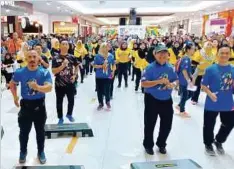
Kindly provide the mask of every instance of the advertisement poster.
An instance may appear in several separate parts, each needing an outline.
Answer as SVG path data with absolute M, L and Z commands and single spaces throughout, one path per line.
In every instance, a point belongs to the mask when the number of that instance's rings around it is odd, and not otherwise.
M 145 37 L 146 31 L 146 27 L 144 26 L 138 26 L 128 25 L 126 26 L 119 26 L 118 29 L 118 34 L 120 37 L 123 36 L 137 36 L 142 39 Z

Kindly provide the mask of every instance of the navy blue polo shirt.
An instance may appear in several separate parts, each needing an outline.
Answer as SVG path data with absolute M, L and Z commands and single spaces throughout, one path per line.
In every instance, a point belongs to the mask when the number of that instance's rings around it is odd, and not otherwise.
M 174 70 L 173 69 L 172 65 L 171 65 L 168 63 L 161 65 L 156 62 L 154 62 L 149 65 L 148 66 L 145 70 L 142 77 L 142 81 L 153 81 L 158 80 L 163 78 L 167 78 L 171 83 L 177 80 L 177 76 Z M 156 86 L 144 89 L 145 93 L 151 94 L 155 99 L 162 100 L 169 100 L 171 97 L 172 89 L 169 89 L 164 86 L 166 85 L 156 85 Z

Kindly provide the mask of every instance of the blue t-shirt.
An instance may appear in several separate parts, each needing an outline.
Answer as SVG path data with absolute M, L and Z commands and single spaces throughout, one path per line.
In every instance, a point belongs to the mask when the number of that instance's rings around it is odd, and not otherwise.
M 48 70 L 41 67 L 38 67 L 38 69 L 34 71 L 31 71 L 26 67 L 18 69 L 15 72 L 12 80 L 17 83 L 21 82 L 21 95 L 23 99 L 32 100 L 40 99 L 45 97 L 45 93 L 42 93 L 34 90 L 29 87 L 28 82 L 32 82 L 33 81 L 37 82 L 38 85 L 43 85 L 47 82 L 48 83 L 52 83 L 52 80 L 50 72 Z
M 106 63 L 107 61 L 107 69 L 105 70 L 102 68 L 96 68 L 96 78 L 113 78 L 111 77 L 112 75 L 112 68 L 114 65 L 114 57 L 113 55 L 109 53 L 107 59 L 105 60 L 106 59 L 99 54 L 96 55 L 94 59 L 94 65 L 103 65 L 105 61 Z
M 215 64 L 207 68 L 202 81 L 202 85 L 209 87 L 212 93 L 215 93 L 217 97 L 217 102 L 213 102 L 208 95 L 206 98 L 205 107 L 205 110 L 212 111 L 231 111 L 233 106 L 233 95 L 232 97 L 233 89 L 234 69 L 231 65 L 223 66 L 217 65 L 219 64 Z
M 179 66 L 178 74 L 179 84 L 183 86 L 187 86 L 188 85 L 187 81 L 184 76 L 183 74 L 183 70 L 186 70 L 189 76 L 191 77 L 192 70 L 191 63 L 191 59 L 187 56 L 186 56 L 182 58 L 181 61 L 180 65 Z
M 155 62 L 153 62 L 149 65 L 148 65 L 144 72 L 142 77 L 142 81 L 153 81 L 158 80 L 163 78 L 167 78 L 170 82 L 173 82 L 177 80 L 177 76 L 174 70 L 173 69 L 172 65 L 171 65 L 168 63 L 161 65 Z M 150 94 L 155 98 L 159 100 L 169 100 L 171 97 L 172 89 L 169 89 L 164 86 L 166 85 L 156 85 L 156 86 L 148 88 L 145 88 L 145 93 L 149 93 Z

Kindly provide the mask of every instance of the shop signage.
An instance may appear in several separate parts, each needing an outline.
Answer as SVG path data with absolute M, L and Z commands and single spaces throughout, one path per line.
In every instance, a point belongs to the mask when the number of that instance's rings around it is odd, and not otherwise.
M 15 2 L 13 1 L 1 1 L 1 6 L 15 6 Z
M 141 38 L 144 38 L 146 31 L 146 30 L 145 26 L 136 26 L 129 25 L 125 26 L 119 26 L 118 29 L 119 36 L 136 36 L 136 35 Z

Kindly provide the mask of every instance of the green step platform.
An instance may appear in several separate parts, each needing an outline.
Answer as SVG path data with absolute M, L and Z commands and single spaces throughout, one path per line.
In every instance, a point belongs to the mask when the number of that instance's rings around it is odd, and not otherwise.
M 202 167 L 192 160 L 190 159 L 184 159 L 182 160 L 177 160 L 163 161 L 151 162 L 133 163 L 131 165 L 131 169 L 202 169 Z
M 82 137 L 85 137 L 87 134 L 89 137 L 93 137 L 93 132 L 92 130 L 87 123 L 70 123 L 68 124 L 59 125 L 55 124 L 46 124 L 45 127 L 45 134 L 49 140 L 50 138 L 51 140 L 51 134 L 55 133 L 60 134 L 73 133 L 73 136 L 77 136 L 77 133 L 82 133 Z
M 84 166 L 18 166 L 13 169 L 84 169 Z

